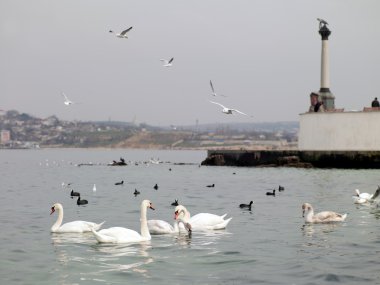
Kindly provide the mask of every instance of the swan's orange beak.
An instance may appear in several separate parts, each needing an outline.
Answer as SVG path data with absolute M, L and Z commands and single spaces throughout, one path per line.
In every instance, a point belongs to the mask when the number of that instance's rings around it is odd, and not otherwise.
M 55 207 L 51 207 L 51 210 L 50 215 L 54 213 L 55 211 Z

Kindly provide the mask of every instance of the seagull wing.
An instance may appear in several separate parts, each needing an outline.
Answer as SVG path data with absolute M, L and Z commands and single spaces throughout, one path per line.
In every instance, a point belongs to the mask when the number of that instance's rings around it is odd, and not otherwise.
M 213 93 L 215 94 L 214 88 L 211 80 L 210 81 L 210 85 Z
M 172 62 L 174 59 L 174 57 L 172 57 L 169 61 L 168 63 L 172 63 Z
M 132 29 L 134 27 L 131 27 L 121 32 L 121 35 L 124 35 Z
M 62 96 L 63 96 L 66 102 L 71 102 L 68 98 L 64 92 L 62 92 Z
M 223 108 L 229 109 L 227 108 L 221 104 L 213 101 L 208 101 L 214 104 L 216 104 L 222 107 Z
M 371 200 L 374 200 L 379 196 L 380 192 L 380 187 L 378 187 L 378 188 L 371 198 Z
M 229 110 L 234 111 L 243 115 L 249 116 L 248 115 L 236 109 L 231 109 Z

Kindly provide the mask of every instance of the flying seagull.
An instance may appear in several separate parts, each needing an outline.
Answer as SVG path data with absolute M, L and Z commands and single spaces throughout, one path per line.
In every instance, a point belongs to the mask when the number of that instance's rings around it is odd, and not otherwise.
M 115 34 L 117 37 L 122 38 L 128 38 L 126 34 L 133 28 L 131 27 L 123 31 L 119 34 Z M 114 31 L 110 30 L 109 32 L 111 33 L 115 33 Z
M 66 93 L 62 92 L 62 96 L 64 97 L 64 103 L 67 107 L 68 106 L 72 104 L 74 104 L 74 102 L 68 99 L 68 97 L 64 94 Z
M 323 26 L 322 25 L 322 24 L 327 25 L 329 24 L 324 20 L 319 18 L 316 19 L 320 22 L 319 27 Z
M 248 116 L 248 115 L 236 109 L 234 109 L 228 108 L 221 104 L 216 102 L 210 101 L 211 103 L 216 104 L 222 107 L 223 108 L 222 111 L 223 113 L 228 114 L 233 114 L 233 112 L 236 112 L 241 114 L 244 115 Z
M 211 95 L 217 97 L 215 96 L 220 96 L 227 97 L 225 95 L 221 95 L 221 94 L 218 95 L 215 91 L 211 80 L 210 79 L 210 84 L 212 92 Z
M 173 56 L 170 60 L 162 59 L 160 59 L 161 62 L 162 60 L 164 64 L 162 65 L 165 67 L 171 67 L 172 65 L 172 63 L 174 59 L 174 58 Z

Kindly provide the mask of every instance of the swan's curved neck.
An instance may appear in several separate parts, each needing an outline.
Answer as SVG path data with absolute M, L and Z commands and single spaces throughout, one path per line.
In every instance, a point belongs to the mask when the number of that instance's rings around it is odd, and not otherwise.
M 58 217 L 56 221 L 53 225 L 51 229 L 51 231 L 55 231 L 56 230 L 61 226 L 63 219 L 63 209 L 61 208 L 57 208 L 58 213 Z
M 313 221 L 314 213 L 313 209 L 311 209 L 306 213 L 305 217 L 305 221 L 307 222 L 311 222 Z
M 146 239 L 149 240 L 151 239 L 151 237 L 148 226 L 147 221 L 147 209 L 146 205 L 141 205 L 141 214 L 140 218 L 141 230 L 141 236 Z
M 190 213 L 191 212 L 187 211 L 187 209 L 183 209 L 181 212 L 181 214 L 179 216 L 178 220 L 185 224 L 185 223 L 189 223 L 190 219 Z

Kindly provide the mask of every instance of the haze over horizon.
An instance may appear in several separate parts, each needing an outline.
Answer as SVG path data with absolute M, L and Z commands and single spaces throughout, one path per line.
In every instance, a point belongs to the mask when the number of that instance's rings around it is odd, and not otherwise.
M 329 39 L 330 59 L 330 88 L 335 97 L 335 106 L 347 110 L 360 110 L 369 105 L 374 97 L 380 97 L 380 64 L 380 40 L 378 36 L 380 28 L 380 2 L 373 0 L 356 1 L 322 0 L 316 2 L 297 0 L 281 1 L 277 0 L 229 1 L 210 0 L 198 1 L 108 1 L 92 0 L 42 1 L 2 0 L 0 6 L 1 66 L 0 109 L 23 112 L 39 117 L 54 115 L 63 120 L 102 121 L 110 120 L 143 122 L 153 125 L 185 125 L 213 123 L 297 121 L 299 114 L 308 111 L 310 92 L 320 90 L 320 76 L 321 37 L 318 33 L 318 17 L 326 20 L 332 33 Z M 225 106 L 238 109 L 254 117 L 222 114 L 220 107 L 208 101 L 218 101 Z M 127 39 L 118 38 L 108 30 L 118 33 L 132 26 Z M 162 66 L 160 59 L 174 57 L 173 66 L 168 68 Z M 78 104 L 67 106 L 63 104 L 62 92 Z M 218 93 L 225 94 L 226 98 L 211 96 L 210 79 Z

